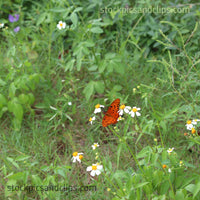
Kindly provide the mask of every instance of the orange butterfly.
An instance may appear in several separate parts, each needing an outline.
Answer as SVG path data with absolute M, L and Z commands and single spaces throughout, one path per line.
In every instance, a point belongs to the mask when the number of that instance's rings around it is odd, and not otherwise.
M 117 120 L 119 116 L 119 111 L 118 113 L 119 109 L 120 100 L 119 98 L 115 100 L 114 100 L 110 106 L 109 107 L 103 118 L 102 123 L 103 127 L 106 127 L 111 124 L 116 124 L 118 121 Z

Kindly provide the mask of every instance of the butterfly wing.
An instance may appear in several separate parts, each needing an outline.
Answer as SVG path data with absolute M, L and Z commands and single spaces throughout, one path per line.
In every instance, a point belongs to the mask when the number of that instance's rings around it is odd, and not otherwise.
M 103 127 L 106 127 L 111 124 L 116 124 L 118 121 L 117 120 L 119 116 L 119 112 L 118 114 L 119 109 L 120 99 L 117 99 L 112 102 L 112 103 L 109 107 L 104 117 L 103 118 L 102 123 Z

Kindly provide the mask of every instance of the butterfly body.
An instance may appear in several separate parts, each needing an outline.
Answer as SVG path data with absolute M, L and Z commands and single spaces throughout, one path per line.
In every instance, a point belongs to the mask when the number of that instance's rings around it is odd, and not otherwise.
M 103 118 L 102 122 L 102 126 L 105 127 L 109 126 L 107 125 L 115 124 L 119 121 L 116 120 L 119 118 L 119 109 L 120 99 L 117 99 L 113 101 L 109 107 Z

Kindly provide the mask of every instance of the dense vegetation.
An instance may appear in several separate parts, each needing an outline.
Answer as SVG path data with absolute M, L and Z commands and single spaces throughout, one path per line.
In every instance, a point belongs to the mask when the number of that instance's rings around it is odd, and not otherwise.
M 200 199 L 200 90 L 200 50 L 199 45 L 200 39 L 200 4 L 189 0 L 166 1 L 158 0 L 154 1 L 146 0 L 135 2 L 130 0 L 121 1 L 94 0 L 48 1 L 9 0 L 1 3 L 0 18 L 1 69 L 0 74 L 0 121 L 1 125 L 0 136 L 0 199 L 53 199 L 94 199 L 111 200 L 131 199 L 143 200 Z M 102 127 L 102 119 L 111 103 L 118 98 L 120 99 L 120 109 L 123 114 L 117 124 Z

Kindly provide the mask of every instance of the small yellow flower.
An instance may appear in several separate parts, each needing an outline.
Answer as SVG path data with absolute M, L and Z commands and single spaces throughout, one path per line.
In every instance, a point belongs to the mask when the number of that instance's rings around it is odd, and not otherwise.
M 124 187 L 123 189 L 124 193 L 126 190 Z
M 137 88 L 139 89 L 140 87 L 138 84 Z
M 162 168 L 164 169 L 167 168 L 167 165 L 163 164 Z
M 180 167 L 184 165 L 182 160 L 181 162 L 180 160 L 179 165 Z
M 83 155 L 79 155 L 79 159 L 82 160 L 83 159 Z
M 158 139 L 154 138 L 154 141 L 157 142 L 157 140 Z
M 110 191 L 112 190 L 109 188 L 107 188 L 108 193 Z
M 192 134 L 195 134 L 196 132 L 195 128 L 192 128 L 191 131 Z
M 136 88 L 133 88 L 133 92 L 135 93 L 136 92 Z

